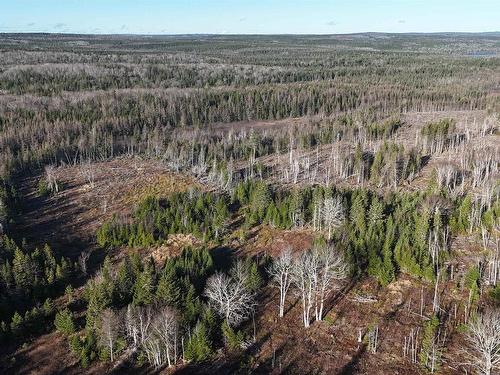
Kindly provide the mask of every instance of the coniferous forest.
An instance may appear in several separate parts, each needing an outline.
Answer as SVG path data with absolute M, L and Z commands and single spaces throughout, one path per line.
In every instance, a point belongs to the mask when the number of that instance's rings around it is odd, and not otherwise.
M 496 34 L 366 34 L 325 36 L 101 36 L 62 34 L 0 34 L 0 369 L 2 374 L 54 373 L 305 374 L 498 374 L 500 370 L 500 37 Z

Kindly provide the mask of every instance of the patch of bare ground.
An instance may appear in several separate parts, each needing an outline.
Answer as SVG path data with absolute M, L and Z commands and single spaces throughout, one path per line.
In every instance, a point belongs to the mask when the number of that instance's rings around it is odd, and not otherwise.
M 274 228 L 268 225 L 260 225 L 246 232 L 239 230 L 232 234 L 233 239 L 231 245 L 235 250 L 235 254 L 239 256 L 259 256 L 264 255 L 277 256 L 284 250 L 288 248 L 294 253 L 299 253 L 311 247 L 315 235 L 313 231 L 309 229 L 305 229 L 283 230 Z
M 99 362 L 87 369 L 83 369 L 75 356 L 70 353 L 69 350 L 67 339 L 58 333 L 54 332 L 39 337 L 18 351 L 14 355 L 9 358 L 10 366 L 3 369 L 2 374 L 31 375 L 71 374 L 99 374 L 106 373 L 110 366 L 104 362 Z
M 432 314 L 433 286 L 402 275 L 399 280 L 384 288 L 379 288 L 373 280 L 367 279 L 345 287 L 332 296 L 329 305 L 330 309 L 323 322 L 315 322 L 309 331 L 301 326 L 301 307 L 299 301 L 295 302 L 285 318 L 286 324 L 276 321 L 276 303 L 278 296 L 274 294 L 269 304 L 264 307 L 262 324 L 268 326 L 264 331 L 269 332 L 270 336 L 259 355 L 263 363 L 280 353 L 282 367 L 295 369 L 295 373 L 313 372 L 339 374 L 417 374 L 427 372 L 402 354 L 405 337 L 409 337 L 411 330 L 422 329 L 423 324 Z M 459 351 L 463 342 L 459 334 L 450 334 L 456 326 L 463 322 L 463 306 L 458 305 L 456 318 L 453 314 L 445 318 L 442 329 L 447 330 L 446 347 L 445 353 Z M 457 288 L 457 295 L 448 294 L 444 291 L 453 287 L 453 282 L 439 287 L 440 303 L 443 309 L 453 311 L 454 304 L 467 299 Z M 379 330 L 379 338 L 377 350 L 374 354 L 366 346 L 366 335 L 368 330 L 376 326 Z M 457 374 L 456 363 L 450 360 L 456 356 L 445 356 L 445 361 L 442 365 L 442 372 L 448 374 Z M 360 332 L 363 339 L 358 342 Z
M 25 198 L 22 218 L 15 229 L 33 243 L 48 243 L 62 255 L 74 257 L 85 247 L 93 246 L 96 229 L 114 214 L 123 215 L 129 214 L 135 205 L 147 195 L 164 196 L 177 191 L 183 191 L 191 187 L 202 187 L 196 182 L 187 176 L 172 172 L 158 161 L 124 157 L 88 165 L 62 166 L 55 169 L 56 178 L 62 187 L 61 191 L 53 196 L 45 198 L 38 195 L 37 186 L 40 176 L 29 177 L 22 181 L 22 193 Z
M 419 363 L 419 353 L 415 364 L 403 351 L 404 344 L 412 332 L 420 331 L 419 345 L 424 324 L 433 314 L 435 284 L 416 279 L 403 273 L 399 275 L 398 279 L 386 287 L 381 287 L 370 277 L 343 285 L 331 295 L 324 321 L 313 323 L 309 330 L 302 327 L 302 307 L 299 298 L 290 294 L 285 317 L 280 320 L 277 315 L 278 292 L 270 287 L 263 288 L 255 317 L 257 330 L 256 341 L 246 352 L 256 365 L 252 369 L 252 373 L 285 373 L 300 374 L 307 373 L 330 374 L 424 374 L 428 372 Z M 469 313 L 467 307 L 469 292 L 463 283 L 463 276 L 476 262 L 482 251 L 480 243 L 472 235 L 455 238 L 452 245 L 453 263 L 448 264 L 446 281 L 440 280 L 437 290 L 441 319 L 440 336 L 443 347 L 443 360 L 440 367 L 440 373 L 449 375 L 463 373 L 464 367 L 460 362 L 464 345 L 464 338 L 457 328 L 466 322 Z M 235 250 L 238 255 L 266 255 L 276 256 L 284 247 L 289 247 L 297 254 L 311 246 L 314 235 L 311 231 L 303 230 L 284 231 L 261 225 L 246 235 L 251 238 Z M 222 356 L 210 368 L 219 373 L 234 373 L 238 368 L 243 357 Z M 367 332 L 376 325 L 379 330 L 379 342 L 375 353 L 368 350 L 366 343 Z M 199 369 L 189 366 L 180 373 L 202 373 L 208 368 Z M 251 332 L 251 322 L 247 327 Z M 359 343 L 359 334 L 363 337 Z
M 324 374 L 423 374 L 428 373 L 421 366 L 403 355 L 403 345 L 411 330 L 422 329 L 423 324 L 432 313 L 433 287 L 430 285 L 402 275 L 399 280 L 384 288 L 379 287 L 371 278 L 342 285 L 330 298 L 326 315 L 323 321 L 315 322 L 306 330 L 302 325 L 302 308 L 300 300 L 292 294 L 288 300 L 285 316 L 280 319 L 277 315 L 278 291 L 266 286 L 261 292 L 261 301 L 257 308 L 256 317 L 256 339 L 244 353 L 253 359 L 244 363 L 255 363 L 251 366 L 251 373 L 262 374 L 303 374 L 307 373 Z M 220 354 L 215 362 L 201 366 L 189 366 L 179 369 L 179 373 L 198 374 L 211 372 L 225 374 L 237 373 L 245 356 L 224 355 Z M 376 352 L 369 351 L 366 342 L 366 334 L 372 327 L 379 327 L 379 338 Z M 458 374 L 457 363 L 444 361 L 440 371 L 445 374 Z M 447 351 L 460 350 L 456 347 L 462 340 L 457 336 L 450 336 L 447 340 Z M 422 316 L 420 304 L 423 295 Z M 251 331 L 252 322 L 246 327 Z M 359 333 L 363 338 L 359 342 Z M 448 300 L 443 299 L 443 306 Z
M 403 347 L 411 332 L 419 330 L 420 334 L 418 341 L 420 346 L 423 325 L 433 314 L 434 284 L 416 279 L 401 273 L 397 280 L 385 287 L 381 287 L 371 277 L 342 284 L 331 295 L 327 304 L 327 310 L 323 321 L 313 323 L 308 330 L 302 326 L 302 306 L 299 298 L 291 293 L 287 300 L 286 313 L 282 319 L 278 318 L 278 291 L 269 286 L 264 287 L 260 293 L 256 314 L 256 339 L 245 352 L 245 356 L 221 352 L 213 362 L 200 366 L 188 365 L 178 369 L 180 374 L 205 373 L 209 372 L 225 374 L 237 373 L 242 363 L 252 363 L 250 372 L 259 374 L 278 373 L 302 374 L 306 373 L 329 374 L 424 374 L 428 372 L 418 363 L 413 363 L 408 355 L 404 356 Z M 463 337 L 455 328 L 466 321 L 466 303 L 469 293 L 461 281 L 463 275 L 474 262 L 474 254 L 477 249 L 475 242 L 470 243 L 460 238 L 454 245 L 457 255 L 453 276 L 438 284 L 437 294 L 441 310 L 444 350 L 440 373 L 453 374 L 463 373 L 457 355 L 463 347 Z M 268 226 L 260 226 L 245 234 L 250 238 L 241 245 L 235 237 L 233 243 L 236 255 L 267 255 L 276 256 L 284 248 L 289 247 L 297 254 L 311 246 L 315 234 L 307 230 L 278 230 Z M 379 340 L 376 352 L 371 352 L 367 346 L 367 332 L 374 327 L 379 327 Z M 252 332 L 252 321 L 246 323 L 247 332 Z

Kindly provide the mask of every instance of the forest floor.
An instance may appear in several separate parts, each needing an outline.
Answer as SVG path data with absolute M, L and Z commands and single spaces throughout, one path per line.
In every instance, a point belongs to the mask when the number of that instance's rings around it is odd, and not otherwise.
M 305 329 L 302 324 L 302 308 L 298 298 L 287 304 L 285 316 L 280 319 L 277 315 L 277 290 L 267 287 L 261 291 L 259 304 L 256 314 L 256 341 L 249 337 L 251 344 L 244 354 L 220 353 L 218 359 L 209 364 L 205 363 L 201 366 L 188 366 L 178 369 L 181 374 L 201 374 L 206 372 L 229 374 L 237 372 L 241 365 L 251 363 L 252 373 L 262 374 L 279 373 L 302 374 L 306 373 L 329 374 L 422 374 L 427 373 L 420 364 L 412 362 L 409 354 L 404 358 L 403 351 L 405 340 L 408 340 L 412 331 L 422 336 L 422 325 L 432 314 L 433 286 L 403 275 L 384 289 L 370 278 L 355 281 L 340 286 L 338 290 L 331 295 L 327 305 L 327 313 L 322 322 L 313 322 L 310 328 Z M 378 345 L 375 352 L 367 348 L 367 332 L 378 326 Z M 463 343 L 459 337 L 450 336 L 442 338 L 447 341 L 448 351 L 457 351 Z M 458 364 L 444 362 L 441 369 L 441 374 L 458 374 Z M 458 295 L 452 297 L 445 292 L 446 285 L 441 291 L 443 305 L 458 302 Z M 246 329 L 252 332 L 252 322 L 248 322 Z M 449 323 L 453 325 L 459 324 L 459 319 L 454 322 L 452 318 Z

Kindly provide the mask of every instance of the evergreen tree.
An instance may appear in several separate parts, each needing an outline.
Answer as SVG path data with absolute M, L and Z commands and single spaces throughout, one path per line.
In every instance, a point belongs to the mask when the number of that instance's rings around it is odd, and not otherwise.
M 190 324 L 195 323 L 199 315 L 202 310 L 202 304 L 198 296 L 195 288 L 192 284 L 188 284 L 186 296 L 184 302 L 183 316 L 185 321 Z
M 218 198 L 216 203 L 215 206 L 215 210 L 214 214 L 213 225 L 215 232 L 215 238 L 218 239 L 220 234 L 224 227 L 224 225 L 229 213 L 226 203 L 223 198 Z
M 212 344 L 210 341 L 208 331 L 204 323 L 200 321 L 196 326 L 191 337 L 186 346 L 185 355 L 186 359 L 197 362 L 203 361 L 209 358 L 212 354 Z
M 366 228 L 366 201 L 367 199 L 365 191 L 358 190 L 353 194 L 354 198 L 351 207 L 350 218 L 353 223 L 355 228 L 360 234 L 364 235 Z
M 91 279 L 87 284 L 85 290 L 85 297 L 88 301 L 86 319 L 86 325 L 88 329 L 93 330 L 102 311 L 106 308 L 112 305 L 113 301 L 114 287 L 114 282 L 111 276 L 110 265 L 109 259 L 105 259 L 103 267 L 98 277 Z
M 135 282 L 135 276 L 132 263 L 128 255 L 122 261 L 118 269 L 116 279 L 115 296 L 115 300 L 122 304 L 127 304 L 130 300 L 132 298 L 132 294 Z
M 240 331 L 236 331 L 232 328 L 230 326 L 225 320 L 222 325 L 222 331 L 225 343 L 227 347 L 231 350 L 236 350 L 240 349 L 244 339 L 243 333 Z
M 154 298 L 155 278 L 154 266 L 152 261 L 146 263 L 146 265 L 140 275 L 138 276 L 133 289 L 134 289 L 133 300 L 134 305 L 147 305 L 152 303 Z
M 10 325 L 10 330 L 13 336 L 15 337 L 21 335 L 22 335 L 24 328 L 24 321 L 22 316 L 16 311 L 12 317 L 12 319 Z
M 180 302 L 181 298 L 181 288 L 175 270 L 172 265 L 168 261 L 159 280 L 156 295 L 159 300 L 164 302 L 168 305 L 173 306 L 178 306 Z
M 263 282 L 257 263 L 249 258 L 246 262 L 247 276 L 245 281 L 245 285 L 248 289 L 248 290 L 252 292 L 256 292 L 261 286 Z
M 386 233 L 384 244 L 382 250 L 382 256 L 383 260 L 382 269 L 379 279 L 382 285 L 384 286 L 388 284 L 394 280 L 396 271 L 394 266 L 393 257 L 393 248 L 396 234 L 396 230 L 394 222 L 391 215 L 387 221 L 385 233 Z
M 33 276 L 34 276 L 33 267 L 29 255 L 25 255 L 19 248 L 15 248 L 14 255 L 12 266 L 12 270 L 14 278 L 15 283 L 19 290 L 23 292 L 30 290 L 34 283 Z
M 54 324 L 57 330 L 64 334 L 68 336 L 74 333 L 75 331 L 75 327 L 73 319 L 73 315 L 70 310 L 67 308 L 63 310 L 58 312 L 55 317 Z

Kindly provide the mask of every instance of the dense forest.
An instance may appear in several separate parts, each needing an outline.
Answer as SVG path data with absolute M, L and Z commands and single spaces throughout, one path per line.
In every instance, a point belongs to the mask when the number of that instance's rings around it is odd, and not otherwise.
M 361 34 L 330 36 L 108 36 L 0 34 L 0 340 L 2 373 L 29 373 L 40 364 L 39 373 L 323 373 L 494 374 L 500 371 L 500 141 L 500 37 L 495 34 Z M 56 365 L 41 358 L 56 353 L 61 359 Z

